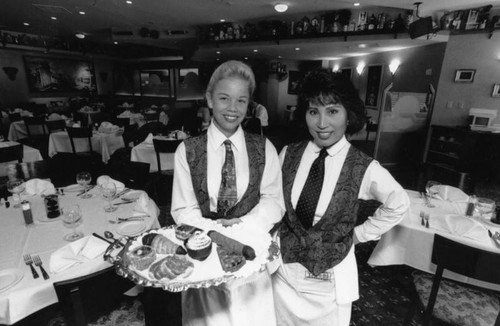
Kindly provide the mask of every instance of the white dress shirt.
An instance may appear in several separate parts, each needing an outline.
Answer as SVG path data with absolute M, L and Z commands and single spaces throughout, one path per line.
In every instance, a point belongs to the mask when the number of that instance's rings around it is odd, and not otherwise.
M 359 191 L 358 198 L 366 200 L 374 199 L 382 203 L 373 215 L 368 218 L 365 222 L 354 229 L 355 236 L 361 242 L 379 239 L 381 235 L 400 222 L 404 217 L 409 207 L 410 202 L 406 192 L 386 169 L 374 160 L 369 165 L 364 175 Z M 324 214 L 330 202 L 347 154 L 351 145 L 344 137 L 328 149 L 328 155 L 325 159 L 325 174 L 324 181 L 314 218 L 313 225 L 319 221 Z M 358 288 L 357 267 L 354 252 L 352 248 L 343 261 L 328 271 L 333 274 L 335 289 L 334 297 L 338 303 L 345 303 L 354 301 L 359 297 Z M 295 178 L 291 194 L 291 201 L 294 208 L 296 207 L 300 194 L 305 183 L 312 163 L 318 156 L 321 149 L 313 142 L 309 142 L 302 156 Z M 285 158 L 287 147 L 285 147 L 280 154 L 280 161 L 283 162 Z M 288 268 L 305 268 L 297 263 L 292 263 Z
M 240 126 L 234 134 L 228 138 L 211 122 L 207 132 L 207 180 L 211 211 L 217 211 L 217 198 L 221 181 L 221 171 L 225 158 L 225 147 L 223 143 L 226 139 L 231 141 L 234 155 L 237 181 L 237 196 L 239 201 L 247 189 L 249 180 L 249 170 L 247 149 L 243 130 Z M 270 141 L 266 139 L 265 154 L 265 165 L 260 186 L 260 201 L 247 215 L 240 217 L 242 222 L 251 224 L 267 231 L 280 221 L 285 211 L 282 190 L 282 181 L 280 164 L 276 150 Z M 203 225 L 201 220 L 203 217 L 193 189 L 189 166 L 186 157 L 185 143 L 181 143 L 178 147 L 175 154 L 173 191 L 171 212 L 176 224 L 184 223 L 194 225 Z

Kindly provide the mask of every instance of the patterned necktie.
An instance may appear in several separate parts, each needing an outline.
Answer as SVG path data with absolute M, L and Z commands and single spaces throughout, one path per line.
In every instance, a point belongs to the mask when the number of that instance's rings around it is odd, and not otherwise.
M 225 217 L 230 209 L 237 203 L 237 199 L 236 175 L 234 157 L 233 152 L 231 146 L 231 141 L 227 140 L 224 142 L 226 155 L 224 164 L 222 168 L 221 177 L 221 182 L 218 197 L 217 207 L 217 211 L 221 216 Z
M 296 213 L 298 217 L 305 229 L 309 229 L 312 225 L 316 208 L 317 206 L 323 183 L 324 175 L 324 164 L 325 158 L 328 154 L 326 148 L 323 148 L 320 153 L 311 166 L 308 176 L 299 198 L 296 208 Z

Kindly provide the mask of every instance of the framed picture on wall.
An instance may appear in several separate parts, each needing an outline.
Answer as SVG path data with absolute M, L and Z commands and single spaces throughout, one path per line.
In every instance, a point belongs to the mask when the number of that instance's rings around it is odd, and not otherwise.
M 141 93 L 143 96 L 164 97 L 172 97 L 171 85 L 170 80 L 170 71 L 167 69 L 159 69 L 157 70 L 141 70 L 140 75 Z
M 301 77 L 301 74 L 297 71 L 289 71 L 289 75 L 288 82 L 289 80 L 288 89 L 288 94 L 294 94 L 294 95 L 298 94 L 298 90 Z
M 498 84 L 494 84 L 493 90 L 492 97 L 500 97 L 500 83 L 496 83 Z
M 366 108 L 373 109 L 378 109 L 378 103 L 380 87 L 382 75 L 382 66 L 380 65 L 368 66 L 367 81 L 366 91 L 365 104 Z
M 56 93 L 78 93 L 87 94 L 97 92 L 94 67 L 91 61 L 58 58 L 35 56 L 24 56 L 25 65 L 29 90 L 33 93 L 43 93 L 47 94 Z
M 198 68 L 179 68 L 179 74 L 177 92 L 177 100 L 199 100 L 204 98 L 204 88 L 199 78 L 199 72 Z
M 454 81 L 458 83 L 471 83 L 473 82 L 476 70 L 474 69 L 458 69 L 457 71 L 456 69 L 455 77 Z

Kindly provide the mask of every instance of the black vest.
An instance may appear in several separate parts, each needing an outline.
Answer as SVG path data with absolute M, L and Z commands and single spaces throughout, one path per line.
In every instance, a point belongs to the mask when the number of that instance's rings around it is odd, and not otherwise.
M 330 202 L 324 215 L 314 226 L 307 230 L 303 227 L 292 206 L 291 199 L 291 192 L 299 164 L 308 142 L 300 142 L 288 146 L 284 162 L 282 167 L 284 200 L 287 212 L 284 217 L 280 229 L 281 251 L 284 263 L 291 263 L 296 262 L 300 263 L 316 276 L 333 267 L 343 260 L 348 253 L 352 245 L 352 233 L 355 225 L 359 203 L 358 196 L 361 183 L 366 170 L 372 159 L 352 146 L 350 147 Z
M 258 135 L 245 132 L 245 141 L 247 150 L 249 166 L 249 183 L 247 189 L 237 204 L 231 208 L 225 218 L 229 219 L 243 216 L 248 213 L 251 209 L 257 205 L 260 199 L 260 186 L 265 165 L 265 147 L 266 141 L 264 137 Z M 224 218 L 215 212 L 210 212 L 210 202 L 207 184 L 207 134 L 205 133 L 196 137 L 189 138 L 184 141 L 186 149 L 186 155 L 188 164 L 190 168 L 192 183 L 199 206 L 204 217 L 214 219 Z

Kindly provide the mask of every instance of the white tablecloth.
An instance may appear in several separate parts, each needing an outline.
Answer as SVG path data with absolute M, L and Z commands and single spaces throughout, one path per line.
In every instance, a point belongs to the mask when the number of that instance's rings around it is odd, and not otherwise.
M 156 155 L 153 144 L 149 144 L 145 142 L 142 142 L 132 148 L 131 155 L 131 161 L 150 163 L 150 172 L 158 172 L 158 167 Z M 160 157 L 162 170 L 174 170 L 174 153 L 160 153 Z
M 111 156 L 116 150 L 125 146 L 122 136 L 116 133 L 111 134 L 95 132 L 92 138 L 92 144 L 93 150 L 101 154 L 103 163 L 107 163 Z M 49 139 L 49 144 L 48 155 L 52 158 L 55 154 L 63 152 L 70 153 L 72 152 L 70 139 L 66 131 L 59 132 L 51 133 Z M 77 152 L 89 150 L 88 142 L 87 139 L 75 139 L 75 146 Z
M 433 208 L 426 207 L 423 200 L 418 192 L 407 190 L 411 203 L 411 208 L 407 215 L 401 223 L 383 235 L 367 262 L 373 266 L 397 265 L 402 264 L 430 273 L 435 273 L 436 267 L 431 261 L 433 241 L 434 234 L 437 233 L 458 242 L 494 252 L 500 252 L 488 235 L 487 229 L 500 232 L 500 226 L 485 222 L 479 217 L 472 218 L 485 227 L 484 232 L 478 232 L 476 238 L 457 235 L 443 230 L 442 226 L 446 216 L 457 215 L 456 220 L 459 224 L 461 219 L 459 215 L 463 214 L 466 204 L 459 204 L 433 199 L 432 203 L 437 207 Z M 474 280 L 445 270 L 444 277 L 494 290 L 500 290 L 500 286 Z M 429 229 L 421 224 L 420 211 L 430 212 Z
M 4 292 L 0 292 L 0 324 L 12 324 L 41 309 L 57 302 L 57 297 L 52 283 L 92 273 L 111 266 L 100 256 L 88 262 L 76 265 L 56 274 L 52 274 L 49 267 L 50 255 L 56 250 L 68 244 L 63 238 L 70 230 L 62 226 L 62 222 L 58 219 L 47 222 L 42 222 L 38 220 L 46 220 L 45 210 L 42 200 L 39 196 L 23 196 L 23 199 L 28 199 L 31 203 L 35 224 L 29 227 L 25 226 L 21 209 L 11 207 L 0 206 L 1 225 L 0 230 L 0 271 L 7 269 L 16 268 L 24 272 L 24 277 L 19 283 Z M 112 224 L 107 221 L 117 217 L 125 217 L 132 216 L 135 204 L 120 205 L 114 213 L 104 213 L 103 208 L 107 203 L 99 194 L 98 188 L 94 188 L 89 192 L 95 195 L 89 199 L 82 199 L 76 196 L 77 192 L 70 192 L 66 191 L 64 196 L 60 196 L 60 206 L 64 208 L 72 204 L 79 204 L 81 208 L 84 222 L 78 229 L 88 236 L 94 232 L 101 235 L 107 230 L 113 232 L 115 237 L 119 237 L 116 231 L 120 224 Z M 50 280 L 44 280 L 38 267 L 36 268 L 41 277 L 33 279 L 29 266 L 25 265 L 22 258 L 24 254 L 39 255 L 44 264 L 44 268 L 50 275 Z M 150 217 L 145 219 L 148 227 L 159 227 L 157 218 L 159 209 L 151 199 L 148 206 Z
M 15 141 L 28 137 L 27 128 L 23 120 L 20 121 L 15 121 L 11 123 L 9 128 L 8 139 L 12 141 Z M 30 127 L 30 131 L 32 135 L 40 135 L 44 133 L 42 126 L 36 125 L 37 126 L 32 126 Z M 47 133 L 47 129 L 45 129 L 46 131 Z
M 32 162 L 34 161 L 43 160 L 43 158 L 39 150 L 25 145 L 23 145 L 23 162 Z M 7 174 L 7 166 L 11 163 L 17 163 L 17 161 L 14 161 L 10 162 L 0 163 L 0 176 L 6 176 Z M 17 142 L 9 141 L 7 142 L 0 142 L 0 147 L 2 147 L 14 145 L 18 144 Z

